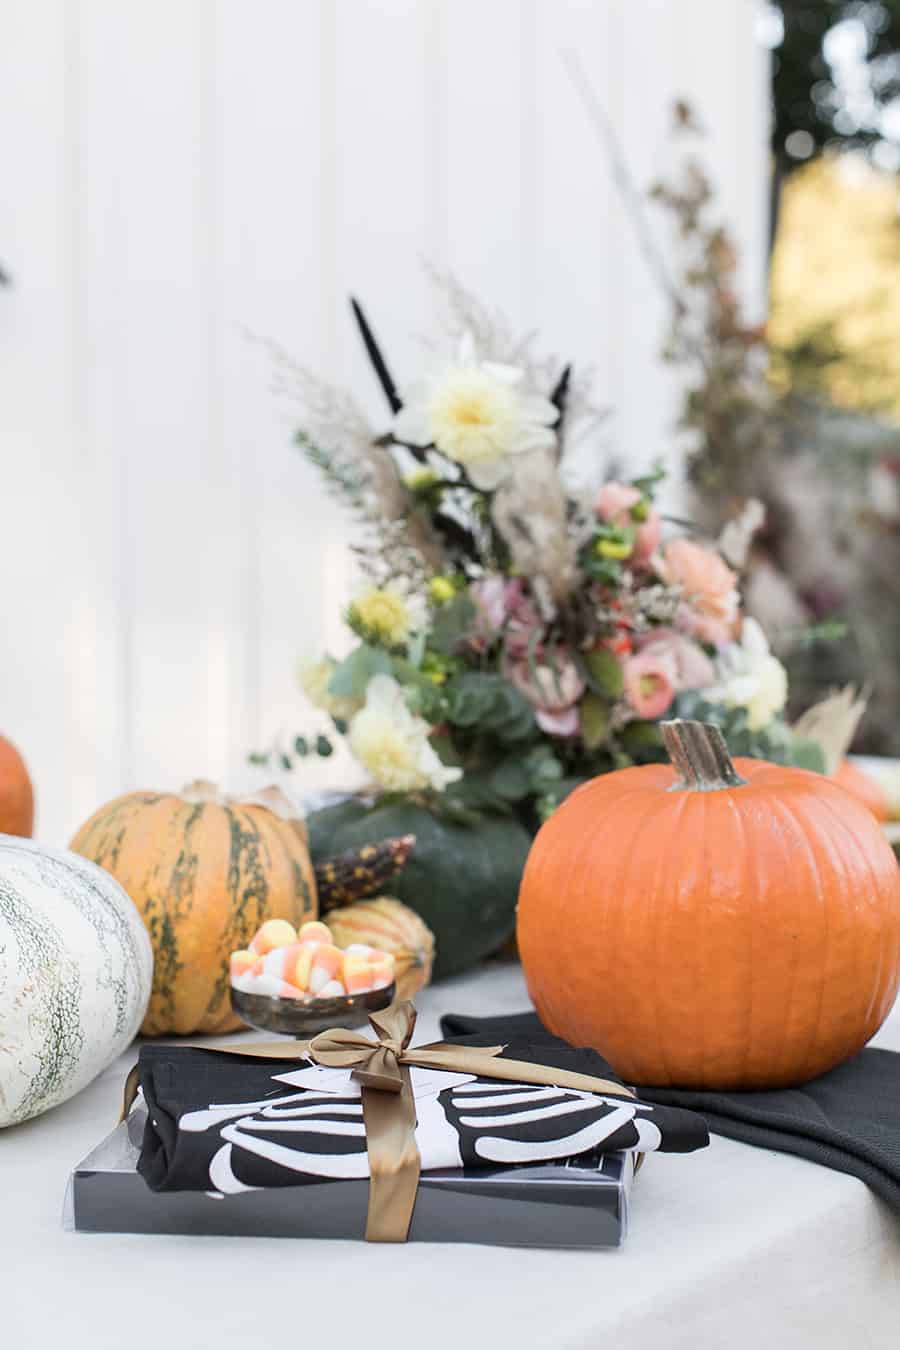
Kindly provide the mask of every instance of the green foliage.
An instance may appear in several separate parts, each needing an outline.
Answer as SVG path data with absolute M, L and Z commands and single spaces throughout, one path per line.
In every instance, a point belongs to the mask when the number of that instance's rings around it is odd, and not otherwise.
M 251 752 L 248 756 L 248 762 L 257 767 L 269 767 L 274 764 L 285 772 L 292 772 L 296 766 L 295 759 L 303 759 L 314 754 L 322 758 L 330 757 L 335 749 L 329 737 L 320 733 L 313 739 L 302 734 L 295 737 L 288 752 L 275 746 L 268 750 Z
M 623 680 L 622 667 L 613 652 L 603 647 L 597 647 L 582 656 L 584 676 L 590 688 L 595 692 L 613 701 L 619 698 L 623 691 Z
M 454 726 L 495 738 L 502 745 L 514 744 L 528 739 L 537 730 L 533 710 L 521 694 L 499 674 L 492 672 L 465 671 L 451 679 L 444 688 L 445 710 L 446 719 Z
M 360 699 L 364 698 L 368 681 L 378 674 L 390 674 L 392 670 L 391 657 L 382 649 L 363 643 L 352 651 L 334 670 L 329 681 L 328 692 L 334 696 Z
M 636 720 L 625 725 L 620 735 L 621 747 L 633 763 L 653 762 L 659 759 L 662 753 L 662 742 L 658 724 L 650 721 Z
M 772 85 L 774 106 L 772 149 L 782 173 L 832 145 L 861 150 L 881 139 L 881 115 L 900 93 L 900 69 L 895 57 L 900 44 L 900 0 L 775 0 L 773 6 L 783 21 L 783 35 L 775 50 Z M 826 38 L 836 25 L 847 20 L 857 20 L 865 49 L 860 66 L 861 81 L 870 106 L 848 116 L 846 95 L 825 55 Z M 806 146 L 798 149 L 792 135 L 805 132 Z
M 791 754 L 791 762 L 794 766 L 808 769 L 820 773 L 826 773 L 826 764 L 824 752 L 820 744 L 812 740 L 798 737 L 794 737 L 792 741 Z
M 583 552 L 580 558 L 581 569 L 587 577 L 613 589 L 617 589 L 621 585 L 622 573 L 622 565 L 618 560 L 599 557 L 590 548 Z
M 428 645 L 440 655 L 451 656 L 470 632 L 475 619 L 475 605 L 467 594 L 461 593 L 435 611 Z
M 536 800 L 536 812 L 538 819 L 541 823 L 547 820 L 569 795 L 579 787 L 590 780 L 590 776 L 567 776 L 547 788 Z
M 630 480 L 630 485 L 637 489 L 652 501 L 655 490 L 666 478 L 667 472 L 661 461 L 657 460 L 650 471 L 646 474 Z
M 321 474 L 330 493 L 334 498 L 360 515 L 364 514 L 366 506 L 367 478 L 356 466 L 342 461 L 338 455 L 325 449 L 313 441 L 305 431 L 301 429 L 295 433 L 294 441 L 307 461 Z
M 815 742 L 795 736 L 783 720 L 776 718 L 763 729 L 756 730 L 749 727 L 746 710 L 742 708 L 729 708 L 707 703 L 699 693 L 686 693 L 679 696 L 672 708 L 671 716 L 693 719 L 718 725 L 722 731 L 731 754 L 767 760 L 771 762 L 811 769 L 818 772 L 825 772 L 825 758 L 820 746 Z
M 580 706 L 582 738 L 586 747 L 590 751 L 602 745 L 608 735 L 610 704 L 595 693 L 587 693 Z

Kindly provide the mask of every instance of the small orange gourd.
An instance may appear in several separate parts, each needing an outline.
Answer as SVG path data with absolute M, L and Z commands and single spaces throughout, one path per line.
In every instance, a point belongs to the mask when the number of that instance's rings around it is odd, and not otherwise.
M 0 736 L 0 833 L 30 838 L 33 830 L 34 814 L 34 803 L 32 783 L 24 761 L 18 750 L 7 738 Z
M 892 1006 L 900 980 L 900 868 L 871 812 L 825 776 L 751 759 L 730 760 L 719 729 L 692 722 L 669 722 L 661 728 L 672 764 L 630 768 L 594 779 L 575 791 L 538 832 L 525 868 L 518 907 L 518 942 L 531 997 L 546 1027 L 572 1044 L 598 1049 L 628 1082 L 701 1088 L 758 1089 L 802 1082 L 824 1072 L 860 1049 L 879 1027 Z
M 369 945 L 393 955 L 397 998 L 403 1000 L 412 999 L 430 980 L 435 951 L 434 936 L 417 913 L 394 898 L 383 896 L 330 911 L 325 917 L 336 945 L 342 949 L 357 943 Z
M 890 813 L 887 796 L 880 784 L 870 775 L 849 760 L 842 758 L 833 776 L 835 781 L 841 785 L 844 789 L 864 803 L 879 822 L 887 822 Z

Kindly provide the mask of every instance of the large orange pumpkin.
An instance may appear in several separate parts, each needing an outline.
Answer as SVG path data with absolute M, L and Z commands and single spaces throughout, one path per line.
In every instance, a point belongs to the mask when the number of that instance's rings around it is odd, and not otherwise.
M 673 764 L 630 768 L 595 779 L 575 791 L 538 832 L 526 866 L 518 902 L 518 942 L 531 996 L 546 1027 L 575 1045 L 596 1047 L 628 1082 L 701 1088 L 765 1088 L 801 1082 L 825 1071 L 859 1050 L 876 1031 L 892 1006 L 900 980 L 900 868 L 869 810 L 824 776 L 751 759 L 731 761 L 717 728 L 674 721 L 662 729 Z
M 0 736 L 0 833 L 25 837 L 30 837 L 33 831 L 34 805 L 32 783 L 23 759 L 16 747 L 6 737 Z
M 229 954 L 246 946 L 264 919 L 285 918 L 296 926 L 317 916 L 316 888 L 303 826 L 276 795 L 243 800 L 224 798 L 211 783 L 195 783 L 177 795 L 143 791 L 121 796 L 98 810 L 75 835 L 70 847 L 103 867 L 117 879 L 137 906 L 149 931 L 155 957 L 153 986 L 148 1012 L 140 1030 L 146 1035 L 203 1033 L 216 1035 L 243 1026 L 230 1007 Z
M 879 783 L 870 775 L 847 759 L 842 759 L 833 777 L 835 781 L 865 804 L 879 822 L 887 822 L 890 813 L 887 796 Z

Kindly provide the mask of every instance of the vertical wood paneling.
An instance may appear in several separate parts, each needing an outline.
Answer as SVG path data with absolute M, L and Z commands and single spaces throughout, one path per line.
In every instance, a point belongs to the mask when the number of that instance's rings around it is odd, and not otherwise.
M 353 388 L 380 426 L 386 414 L 345 309 L 348 290 L 362 295 L 402 382 L 418 375 L 436 304 L 421 262 L 445 266 L 522 328 L 541 327 L 544 345 L 597 366 L 598 395 L 615 409 L 599 445 L 632 469 L 668 446 L 675 386 L 655 361 L 664 307 L 623 213 L 606 158 L 564 71 L 559 48 L 577 48 L 641 188 L 661 170 L 670 99 L 687 93 L 710 128 L 709 150 L 724 203 L 755 258 L 747 284 L 759 292 L 764 224 L 764 56 L 752 45 L 753 0 L 425 0 L 262 0 L 154 0 L 7 0 L 0 63 L 0 147 L 9 170 L 0 178 L 1 258 L 15 274 L 15 290 L 0 294 L 8 506 L 0 546 L 5 585 L 1 728 L 19 738 L 36 768 L 43 837 L 60 841 L 100 799 L 139 784 L 173 785 L 196 774 L 248 782 L 244 753 L 279 731 L 315 723 L 296 691 L 296 660 L 341 641 L 340 610 L 351 584 L 346 524 L 289 442 L 298 411 L 274 395 L 272 355 L 248 333 L 274 340 L 305 365 Z M 346 778 L 348 762 L 337 761 L 298 784 Z
M 614 117 L 618 106 L 618 83 L 615 59 L 618 18 L 612 5 L 598 6 L 591 0 L 565 0 L 556 6 L 540 5 L 536 10 L 534 103 L 536 108 L 534 215 L 535 283 L 527 319 L 540 329 L 544 346 L 580 367 L 593 366 L 597 404 L 611 408 L 621 392 L 621 267 L 618 245 L 620 207 L 610 184 L 610 159 L 584 109 L 562 55 L 576 52 L 608 117 Z M 579 480 L 600 479 L 612 443 L 612 427 L 603 424 L 591 434 L 590 443 L 579 450 Z
M 521 215 L 527 173 L 525 161 L 531 118 L 522 117 L 532 93 L 523 89 L 523 47 L 531 6 L 518 0 L 495 0 L 488 6 L 480 0 L 454 0 L 445 6 L 443 59 L 446 106 L 442 123 L 443 141 L 440 152 L 443 165 L 448 268 L 469 288 L 508 313 L 517 324 L 523 321 L 523 275 L 531 226 Z
M 332 368 L 333 252 L 333 140 L 330 117 L 332 71 L 327 6 L 312 0 L 269 0 L 262 23 L 259 10 L 238 0 L 227 0 L 218 9 L 220 62 L 217 98 L 224 363 L 225 379 L 221 393 L 224 461 L 231 488 L 230 529 L 232 543 L 224 580 L 235 596 L 234 695 L 240 714 L 232 740 L 229 781 L 241 783 L 246 773 L 243 754 L 266 743 L 283 724 L 287 729 L 299 714 L 295 672 L 299 650 L 317 643 L 327 599 L 327 572 L 321 542 L 335 519 L 313 474 L 290 443 L 298 410 L 286 395 L 274 393 L 276 363 L 257 337 L 274 341 L 302 365 L 328 372 Z
M 622 302 L 623 384 L 615 405 L 616 455 L 630 475 L 651 465 L 658 457 L 672 473 L 677 461 L 672 430 L 677 408 L 675 380 L 659 361 L 659 351 L 668 314 L 667 301 L 642 252 L 633 223 L 623 211 L 619 252 L 622 263 Z M 631 178 L 638 193 L 644 196 L 653 182 L 670 167 L 667 154 L 673 93 L 672 49 L 675 28 L 683 19 L 682 11 L 665 0 L 644 0 L 640 6 L 624 5 L 618 57 L 623 75 L 616 128 Z M 645 215 L 655 239 L 660 239 L 659 223 L 651 206 L 645 206 Z
M 335 0 L 336 66 L 334 96 L 337 155 L 335 191 L 336 369 L 358 392 L 376 427 L 386 427 L 390 414 L 366 360 L 347 308 L 347 292 L 358 293 L 379 335 L 399 385 L 413 381 L 422 362 L 422 337 L 430 324 L 432 295 L 422 266 L 431 244 L 427 191 L 432 128 L 426 113 L 430 92 L 430 72 L 426 62 L 429 33 L 425 6 L 418 0 L 383 0 L 376 6 L 360 6 L 353 0 Z
M 3 522 L 0 531 L 0 573 L 4 582 L 0 617 L 0 720 L 6 733 L 20 744 L 38 784 L 38 828 L 51 831 L 58 826 L 60 799 L 75 772 L 74 689 L 79 637 L 73 603 L 73 550 L 80 547 L 70 424 L 74 395 L 68 355 L 69 321 L 67 202 L 67 34 L 60 0 L 8 0 L 3 11 L 3 39 L 0 43 L 0 189 L 0 261 L 12 277 L 13 287 L 0 290 L 0 442 L 3 458 Z
M 111 0 L 83 0 L 79 6 L 67 6 L 67 173 L 69 185 L 66 219 L 68 240 L 67 287 L 69 296 L 68 357 L 71 377 L 70 424 L 77 474 L 73 506 L 78 525 L 78 545 L 73 551 L 73 571 L 77 579 L 75 603 L 79 635 L 71 653 L 77 698 L 77 771 L 67 779 L 66 833 L 77 823 L 78 805 L 111 796 L 131 780 L 134 768 L 134 692 L 131 678 L 132 642 L 131 578 L 126 487 L 131 457 L 121 451 L 120 429 L 127 354 L 128 297 L 102 282 L 127 211 L 115 172 L 97 173 L 101 164 L 118 165 L 127 147 L 119 139 L 119 121 L 108 112 L 120 104 L 126 90 L 124 71 L 109 60 L 116 40 Z

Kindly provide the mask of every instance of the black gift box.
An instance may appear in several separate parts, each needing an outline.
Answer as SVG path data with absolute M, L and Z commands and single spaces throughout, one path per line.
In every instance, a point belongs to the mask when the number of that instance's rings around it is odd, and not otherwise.
M 65 1222 L 76 1231 L 360 1239 L 365 1231 L 369 1180 L 323 1180 L 220 1197 L 197 1192 L 153 1192 L 136 1170 L 147 1112 L 139 1099 L 126 1119 L 74 1169 L 67 1189 Z M 422 1173 L 409 1237 L 411 1241 L 462 1242 L 561 1248 L 619 1247 L 626 1236 L 633 1165 L 631 1153 L 596 1151 L 565 1162 L 492 1168 L 460 1168 Z

